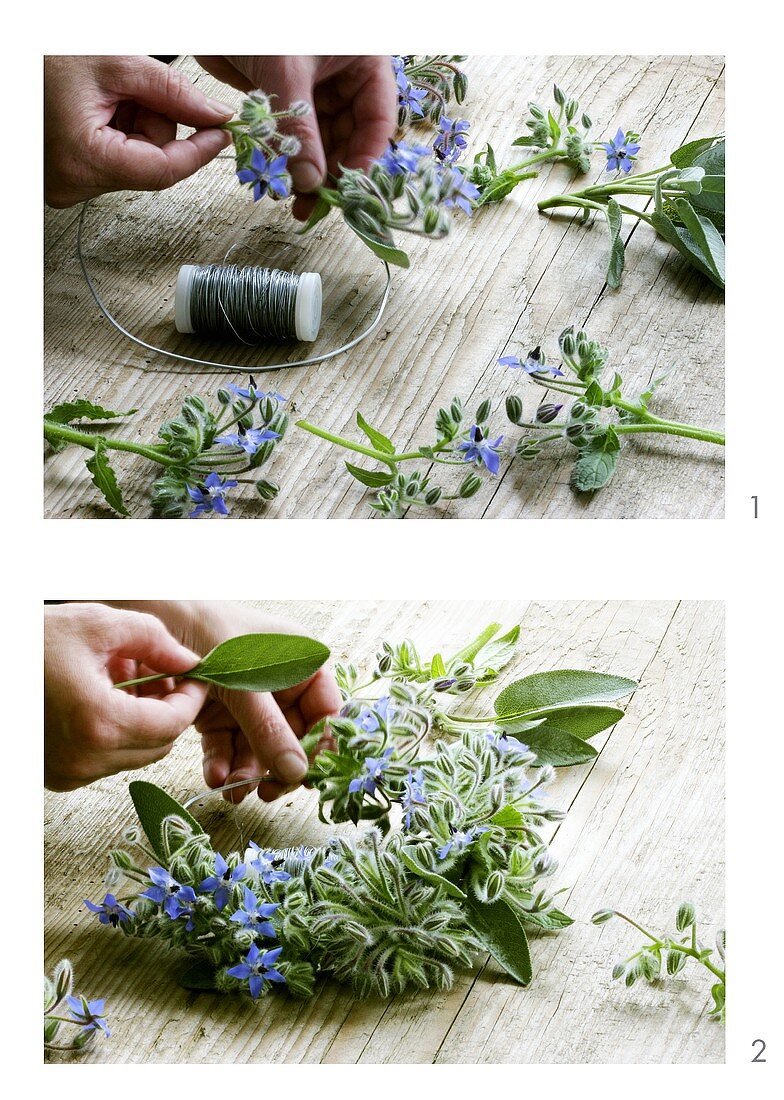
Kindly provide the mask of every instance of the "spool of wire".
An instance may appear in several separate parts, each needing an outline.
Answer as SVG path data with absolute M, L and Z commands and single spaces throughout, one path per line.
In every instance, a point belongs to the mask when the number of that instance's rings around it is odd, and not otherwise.
M 219 338 L 233 336 L 248 344 L 260 343 L 266 339 L 314 342 L 319 332 L 322 304 L 322 288 L 320 274 L 311 272 L 297 274 L 263 267 L 213 264 L 201 265 L 182 265 L 178 274 L 175 297 L 175 325 L 178 332 L 200 334 Z

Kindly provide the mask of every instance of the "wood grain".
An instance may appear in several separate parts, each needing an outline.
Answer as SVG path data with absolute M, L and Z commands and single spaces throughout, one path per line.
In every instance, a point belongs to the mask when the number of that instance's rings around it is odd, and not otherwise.
M 585 667 L 637 678 L 640 684 L 621 723 L 594 741 L 601 753 L 591 764 L 558 771 L 552 803 L 569 810 L 565 821 L 551 830 L 557 885 L 567 887 L 562 905 L 577 921 L 561 935 L 537 937 L 531 944 L 536 978 L 527 990 L 510 983 L 491 960 L 459 978 L 452 991 L 356 1001 L 350 991 L 325 980 L 310 1001 L 268 998 L 255 1009 L 244 999 L 186 992 L 177 986 L 178 959 L 155 944 L 132 941 L 99 926 L 81 901 L 100 894 L 107 849 L 133 819 L 125 775 L 109 778 L 78 792 L 46 796 L 46 965 L 67 954 L 75 964 L 80 990 L 107 998 L 114 1035 L 82 1058 L 102 1062 L 328 1062 L 341 1063 L 576 1062 L 722 1062 L 724 1055 L 723 1029 L 705 1017 L 709 985 L 702 973 L 689 970 L 659 986 L 638 985 L 629 991 L 609 979 L 615 959 L 638 948 L 636 933 L 617 922 L 593 927 L 589 914 L 609 904 L 664 929 L 681 900 L 692 899 L 704 923 L 700 934 L 708 944 L 724 917 L 723 723 L 723 605 L 712 603 L 635 602 L 537 603 L 521 601 L 399 603 L 367 602 L 265 604 L 267 611 L 292 617 L 332 647 L 335 658 L 355 658 L 368 669 L 380 640 L 412 637 L 423 652 L 457 647 L 491 620 L 523 624 L 521 653 L 502 681 L 554 667 Z M 319 842 L 337 829 L 317 823 L 314 793 L 302 791 L 268 807 L 249 799 L 236 810 L 209 798 L 197 813 L 217 842 L 236 845 L 239 832 L 276 844 Z M 168 759 L 145 770 L 145 776 L 183 799 L 202 788 L 196 736 L 185 734 Z M 477 704 L 484 710 L 493 694 L 487 692 Z
M 493 396 L 498 432 L 506 429 L 503 400 L 521 381 L 496 364 L 500 354 L 524 352 L 539 342 L 554 357 L 558 332 L 569 323 L 581 324 L 606 345 L 634 393 L 673 364 L 676 369 L 658 399 L 660 413 L 719 427 L 723 419 L 723 297 L 645 226 L 626 227 L 627 269 L 621 289 L 611 292 L 604 284 L 606 244 L 602 223 L 579 227 L 569 217 L 538 215 L 536 200 L 569 189 L 578 180 L 559 164 L 519 187 L 508 200 L 458 222 L 449 243 L 413 240 L 409 273 L 395 272 L 392 298 L 380 329 L 355 351 L 306 372 L 287 369 L 268 376 L 291 400 L 291 411 L 335 432 L 355 437 L 354 414 L 358 407 L 403 449 L 431 441 L 437 407 L 459 394 L 471 409 L 484 397 Z M 284 204 L 253 206 L 238 192 L 229 163 L 221 159 L 165 194 L 121 194 L 102 198 L 88 213 L 86 249 L 97 283 L 120 319 L 146 339 L 189 354 L 249 365 L 297 359 L 305 349 L 224 347 L 176 335 L 172 321 L 174 279 L 181 262 L 218 262 L 237 241 L 247 242 L 249 261 L 321 271 L 325 287 L 325 322 L 316 348 L 336 347 L 361 331 L 372 317 L 382 281 L 378 264 L 337 220 L 330 219 L 305 239 L 298 237 Z M 642 132 L 641 167 L 666 163 L 670 151 L 689 137 L 718 132 L 723 124 L 722 58 L 684 57 L 471 57 L 465 64 L 471 83 L 465 113 L 471 120 L 474 151 L 490 141 L 503 161 L 514 159 L 509 144 L 520 133 L 528 99 L 547 99 L 553 79 L 576 96 L 593 119 L 598 137 L 625 125 Z M 46 403 L 85 396 L 114 408 L 140 408 L 123 435 L 148 442 L 188 391 L 213 392 L 227 376 L 209 372 L 195 382 L 186 371 L 132 346 L 100 317 L 82 280 L 75 254 L 75 214 L 49 211 L 46 224 Z M 567 487 L 572 456 L 564 449 L 534 463 L 517 463 L 472 500 L 441 505 L 443 517 L 720 518 L 723 514 L 723 452 L 708 444 L 658 437 L 655 442 L 629 441 L 616 480 L 592 499 L 577 498 Z M 282 491 L 268 506 L 249 497 L 233 506 L 234 517 L 371 517 L 367 494 L 343 469 L 343 452 L 295 428 L 269 468 Z M 88 480 L 82 452 L 70 448 L 45 463 L 46 515 L 57 518 L 110 516 Z M 128 502 L 134 515 L 148 516 L 149 466 L 130 455 L 116 459 Z M 190 58 L 180 63 L 208 93 L 218 89 Z M 530 410 L 542 391 L 523 393 Z M 592 176 L 602 174 L 597 156 Z

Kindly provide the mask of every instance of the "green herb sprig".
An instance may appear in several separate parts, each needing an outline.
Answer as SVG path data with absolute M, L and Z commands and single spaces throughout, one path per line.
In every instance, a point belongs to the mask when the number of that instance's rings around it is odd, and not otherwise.
M 644 935 L 648 941 L 635 953 L 619 961 L 613 968 L 613 978 L 630 987 L 640 978 L 654 984 L 665 976 L 677 976 L 691 958 L 706 969 L 715 980 L 711 990 L 712 1003 L 708 1015 L 713 1019 L 725 1022 L 726 984 L 725 951 L 726 934 L 723 929 L 717 933 L 714 948 L 708 948 L 699 942 L 695 906 L 689 902 L 684 902 L 679 906 L 675 919 L 676 934 L 658 935 L 646 929 L 635 920 L 614 909 L 602 909 L 592 915 L 592 922 L 598 925 L 616 917 L 625 921 Z

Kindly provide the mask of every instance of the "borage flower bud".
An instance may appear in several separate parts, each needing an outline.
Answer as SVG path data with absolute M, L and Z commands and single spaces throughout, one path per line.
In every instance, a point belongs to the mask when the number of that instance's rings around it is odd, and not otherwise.
M 679 908 L 676 917 L 676 927 L 678 931 L 683 931 L 693 925 L 696 920 L 696 914 L 694 905 L 689 902 L 683 902 Z
M 263 500 L 268 501 L 273 499 L 279 494 L 279 486 L 275 483 L 265 479 L 260 479 L 256 484 L 256 489 L 259 495 Z
M 292 135 L 285 135 L 280 138 L 279 145 L 279 154 L 287 156 L 296 156 L 302 149 L 301 143 L 297 138 Z
M 438 231 L 441 219 L 439 207 L 435 205 L 428 205 L 422 215 L 423 231 L 429 235 L 433 235 Z
M 492 407 L 492 403 L 490 399 L 485 399 L 478 408 L 476 414 L 476 422 L 480 424 L 488 420 Z
M 296 100 L 290 104 L 287 113 L 294 117 L 302 117 L 308 115 L 311 110 L 311 105 L 307 102 L 303 100 Z
M 558 415 L 563 406 L 562 404 L 543 403 L 537 408 L 536 417 L 536 422 L 545 424 L 551 423 Z
M 257 141 L 262 142 L 269 140 L 276 132 L 276 125 L 273 119 L 269 118 L 265 118 L 255 122 L 249 126 L 248 131 L 249 135 Z
M 505 404 L 507 417 L 514 424 L 519 425 L 523 416 L 523 404 L 520 397 L 514 394 L 507 396 Z
M 558 106 L 563 106 L 565 102 L 565 96 L 563 92 L 557 84 L 553 84 L 553 97 L 555 101 Z
M 598 925 L 607 921 L 615 917 L 616 913 L 614 910 L 608 908 L 602 909 L 594 913 L 591 918 L 591 923 Z
M 438 502 L 442 494 L 442 490 L 438 487 L 434 487 L 425 493 L 425 503 L 431 506 Z

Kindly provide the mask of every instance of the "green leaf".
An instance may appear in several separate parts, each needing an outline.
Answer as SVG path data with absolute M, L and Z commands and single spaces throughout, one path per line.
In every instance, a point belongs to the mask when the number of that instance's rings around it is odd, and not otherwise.
M 671 154 L 671 163 L 678 168 L 683 168 L 692 166 L 695 162 L 698 156 L 712 147 L 717 138 L 713 135 L 712 137 L 702 138 L 691 141 L 685 144 Z M 723 140 L 720 144 L 724 145 Z
M 592 440 L 587 447 L 580 450 L 571 474 L 570 483 L 573 489 L 582 492 L 593 492 L 607 484 L 611 479 L 616 469 L 620 446 L 615 432 L 609 427 L 606 432 Z
M 104 421 L 129 416 L 137 412 L 136 408 L 121 412 L 107 410 L 84 399 L 77 399 L 76 401 L 63 403 L 57 405 L 44 415 L 44 419 L 54 423 L 65 425 L 80 420 Z
M 216 684 L 234 690 L 265 692 L 280 691 L 298 684 L 312 676 L 327 660 L 330 652 L 328 648 L 316 640 L 299 635 L 255 633 L 232 638 L 214 648 L 191 670 L 184 674 L 188 678 Z
M 395 449 L 394 445 L 390 439 L 379 431 L 367 423 L 359 411 L 356 415 L 357 425 L 372 443 L 375 449 L 388 454 L 395 454 Z
M 528 912 L 518 911 L 520 920 L 524 923 L 533 925 L 544 930 L 551 931 L 559 930 L 573 924 L 575 920 L 556 908 L 541 912 Z
M 614 289 L 620 286 L 625 263 L 625 251 L 623 241 L 621 237 L 622 223 L 622 212 L 616 200 L 610 197 L 604 209 L 610 237 L 610 251 L 606 279 L 609 286 Z
M 493 682 L 501 671 L 513 657 L 517 650 L 520 633 L 520 625 L 512 628 L 502 636 L 494 638 L 482 647 L 474 659 L 473 664 L 478 675 L 477 684 L 482 686 Z
M 315 724 L 311 730 L 300 739 L 300 746 L 307 757 L 310 758 L 317 748 L 326 728 L 326 718 L 323 718 Z
M 195 818 L 174 799 L 158 786 L 149 782 L 136 780 L 129 783 L 129 792 L 141 824 L 153 850 L 163 864 L 168 857 L 162 842 L 162 823 L 166 817 L 177 816 L 185 820 L 192 828 L 195 833 L 205 833 Z
M 374 488 L 379 488 L 388 485 L 393 479 L 393 474 L 387 473 L 364 470 L 346 461 L 345 465 L 348 471 L 356 480 L 369 487 Z
M 715 280 L 723 286 L 725 278 L 725 247 L 724 242 L 718 230 L 712 221 L 696 212 L 688 200 L 679 198 L 675 203 L 678 213 L 686 229 L 698 246 L 707 266 L 711 269 L 715 276 Z
M 564 705 L 573 706 L 584 703 L 611 702 L 631 694 L 638 686 L 635 680 L 592 671 L 564 669 L 532 674 L 510 684 L 495 698 L 494 708 L 497 715 L 520 715 Z
M 99 437 L 96 441 L 95 449 L 90 457 L 86 459 L 86 466 L 92 477 L 93 484 L 100 490 L 110 507 L 121 515 L 126 517 L 131 515 L 124 504 L 114 471 L 109 460 L 105 440 Z
M 465 905 L 469 924 L 482 944 L 498 963 L 521 985 L 528 985 L 533 977 L 527 938 L 523 925 L 512 908 L 505 901 L 497 901 L 491 904 L 484 904 L 469 895 Z
M 598 704 L 581 704 L 573 707 L 565 706 L 557 707 L 545 712 L 541 711 L 536 713 L 535 717 L 545 716 L 545 720 L 536 730 L 537 735 L 545 734 L 549 728 L 558 728 L 583 739 L 587 739 L 617 723 L 625 715 L 621 708 Z
M 680 226 L 676 226 L 666 214 L 655 212 L 651 216 L 651 224 L 657 233 L 661 236 L 686 258 L 690 264 L 705 275 L 716 285 L 724 289 L 724 278 L 719 276 L 715 270 L 713 264 L 708 262 L 696 242 L 687 229 Z
M 440 653 L 433 656 L 430 666 L 430 676 L 434 679 L 440 679 L 446 677 L 446 668 L 441 654 Z
M 453 661 L 463 661 L 472 664 L 479 653 L 498 632 L 501 628 L 501 623 L 491 623 L 472 641 L 454 656 Z
M 323 193 L 319 193 L 314 209 L 304 225 L 296 231 L 301 235 L 313 229 L 315 225 L 328 216 L 334 204 L 329 201 Z
M 403 268 L 407 268 L 411 265 L 407 254 L 394 246 L 391 238 L 387 241 L 371 237 L 346 218 L 346 222 L 362 241 L 380 258 L 386 262 Z
M 524 816 L 518 809 L 511 804 L 507 804 L 494 814 L 490 820 L 491 824 L 504 828 L 516 828 L 523 824 L 524 820 Z
M 217 968 L 212 964 L 204 960 L 195 963 L 186 969 L 180 977 L 179 984 L 182 988 L 199 991 L 216 991 L 215 977 Z
M 638 400 L 640 405 L 647 410 L 650 400 L 658 389 L 675 369 L 674 366 L 669 368 L 661 375 L 652 382 L 647 390 L 640 394 Z
M 433 885 L 441 887 L 449 896 L 465 900 L 467 896 L 456 884 L 435 872 L 422 868 L 411 856 L 405 848 L 401 848 L 400 852 L 402 863 L 414 874 Z
M 543 726 L 525 737 L 530 750 L 536 753 L 538 765 L 550 764 L 555 767 L 579 765 L 586 762 L 599 755 L 593 746 L 570 733 L 548 724 L 546 733 L 539 733 Z

